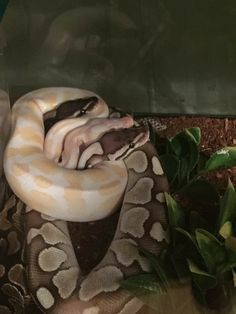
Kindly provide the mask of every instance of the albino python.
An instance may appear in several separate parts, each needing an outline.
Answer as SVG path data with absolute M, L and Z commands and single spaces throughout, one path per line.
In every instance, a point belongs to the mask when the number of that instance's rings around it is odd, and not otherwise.
M 165 244 L 167 224 L 163 192 L 169 189 L 155 150 L 150 143 L 143 144 L 148 140 L 147 128 L 143 127 L 132 127 L 134 121 L 130 116 L 119 119 L 103 119 L 109 115 L 108 107 L 100 98 L 92 93 L 75 89 L 64 88 L 51 88 L 35 91 L 21 98 L 13 107 L 12 132 L 4 157 L 4 167 L 7 179 L 16 195 L 26 203 L 25 225 L 26 241 L 25 245 L 27 272 L 27 287 L 34 301 L 44 313 L 50 313 L 115 314 L 136 313 L 143 306 L 142 302 L 120 288 L 120 281 L 134 274 L 149 270 L 149 265 L 146 259 L 139 254 L 137 247 L 141 246 L 157 254 Z M 99 264 L 87 275 L 83 276 L 75 256 L 67 226 L 66 220 L 77 221 L 90 221 L 100 219 L 113 213 L 121 204 L 119 220 L 114 237 L 106 254 Z M 94 101 L 65 120 L 58 122 L 51 127 L 44 140 L 43 115 L 49 117 L 55 115 L 54 109 L 60 109 L 59 105 L 68 100 L 73 101 L 85 97 L 97 97 L 98 102 Z M 21 217 L 24 206 L 13 194 L 8 200 L 2 212 L 6 222 L 12 207 L 17 207 L 18 215 L 13 218 Z M 6 293 L 9 297 L 19 286 L 21 297 L 24 289 L 23 283 L 9 278 L 10 282 L 15 284 L 13 292 Z M 47 142 L 53 138 L 59 141 L 60 149 L 55 144 L 55 151 Z M 58 124 L 67 130 L 57 138 L 58 131 Z M 12 301 L 13 307 L 19 300 L 19 296 Z M 74 155 L 72 164 L 70 158 L 70 148 Z M 84 168 L 84 170 L 67 169 L 61 166 L 72 168 Z M 20 263 L 16 266 L 23 273 Z M 46 157 L 48 151 L 52 159 Z M 75 127 L 75 119 L 79 120 Z M 73 126 L 69 127 L 70 120 Z

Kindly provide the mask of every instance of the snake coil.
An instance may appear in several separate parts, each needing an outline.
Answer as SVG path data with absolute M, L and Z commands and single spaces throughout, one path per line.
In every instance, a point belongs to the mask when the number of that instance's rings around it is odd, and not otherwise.
M 133 127 L 134 122 L 131 117 L 108 119 L 109 108 L 100 97 L 90 92 L 71 88 L 48 88 L 31 92 L 18 100 L 12 109 L 12 132 L 4 156 L 4 168 L 7 180 L 15 194 L 26 204 L 25 224 L 26 241 L 25 246 L 27 269 L 27 284 L 34 301 L 44 313 L 115 314 L 136 313 L 144 305 L 141 301 L 119 287 L 122 279 L 141 272 L 149 271 L 150 267 L 147 260 L 139 254 L 138 246 L 142 246 L 157 255 L 167 240 L 167 225 L 164 192 L 168 190 L 168 185 L 155 150 L 148 140 L 148 133 L 145 127 Z M 113 213 L 121 205 L 118 223 L 114 237 L 103 259 L 89 274 L 83 276 L 74 252 L 66 221 L 91 221 L 101 219 Z M 45 115 L 53 116 L 61 103 L 68 101 L 72 102 L 79 98 L 92 98 L 96 99 L 66 119 L 61 119 L 48 130 L 45 138 L 43 120 Z

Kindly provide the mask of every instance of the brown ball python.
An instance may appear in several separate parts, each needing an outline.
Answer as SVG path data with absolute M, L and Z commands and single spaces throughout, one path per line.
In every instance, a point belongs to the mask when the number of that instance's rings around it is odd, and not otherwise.
M 27 207 L 25 219 L 26 223 L 27 240 L 25 248 L 27 259 L 27 280 L 30 292 L 36 302 L 44 313 L 115 313 L 136 313 L 143 304 L 137 299 L 132 297 L 126 292 L 120 289 L 119 282 L 133 274 L 148 270 L 149 266 L 145 258 L 139 255 L 137 247 L 139 245 L 146 248 L 155 253 L 159 252 L 166 239 L 166 231 L 167 226 L 163 193 L 168 187 L 155 151 L 150 143 L 140 146 L 146 141 L 144 127 L 119 130 L 122 126 L 115 121 L 118 131 L 114 130 L 114 123 L 112 127 L 108 118 L 97 131 L 91 132 L 87 138 L 82 140 L 84 147 L 82 153 L 76 152 L 76 156 L 83 159 L 82 166 L 87 169 L 82 172 L 95 169 L 103 170 L 101 164 L 109 168 L 111 162 L 114 171 L 116 163 L 121 170 L 119 174 L 123 175 L 124 164 L 127 172 L 127 178 L 124 197 L 122 203 L 119 221 L 114 238 L 104 258 L 87 276 L 83 277 L 74 253 L 66 222 L 52 217 L 52 210 L 48 213 L 41 210 L 41 214 L 31 209 L 31 205 Z M 13 156 L 13 165 L 19 155 L 19 146 L 12 151 L 11 141 L 17 137 L 13 127 L 13 134 L 5 154 L 5 167 L 8 178 L 15 174 L 9 172 L 9 158 Z M 75 138 L 83 138 L 83 128 L 92 122 L 86 121 L 77 128 L 73 127 L 65 132 L 65 144 Z M 16 109 L 15 116 L 13 111 L 13 125 L 17 129 L 18 113 Z M 105 188 L 103 196 L 105 201 L 110 190 Z M 22 158 L 32 161 L 29 156 L 29 150 Z M 93 145 L 101 147 L 97 155 Z M 97 172 L 94 177 L 98 180 L 101 172 Z M 67 99 L 75 99 L 78 95 L 69 97 L 67 92 Z M 17 173 L 17 177 L 24 176 L 25 172 Z M 123 127 L 127 126 L 126 122 L 131 120 L 126 118 Z M 35 154 L 42 160 L 42 153 Z M 39 91 L 47 95 L 48 90 Z M 33 108 L 36 101 L 31 99 Z M 106 134 L 111 125 L 112 131 Z M 75 118 L 70 117 L 67 122 L 71 119 L 73 123 Z M 25 134 L 20 141 L 25 141 Z M 29 140 L 33 142 L 32 137 L 28 136 Z M 21 196 L 19 188 L 16 192 Z M 109 127 L 104 129 L 106 122 Z M 55 93 L 55 88 L 49 91 Z M 37 99 L 37 93 L 32 95 Z M 57 97 L 57 107 L 60 102 Z M 24 115 L 27 111 L 22 110 Z M 56 160 L 60 161 L 57 155 Z M 56 122 L 55 126 L 61 122 Z M 13 190 L 17 185 L 13 185 Z

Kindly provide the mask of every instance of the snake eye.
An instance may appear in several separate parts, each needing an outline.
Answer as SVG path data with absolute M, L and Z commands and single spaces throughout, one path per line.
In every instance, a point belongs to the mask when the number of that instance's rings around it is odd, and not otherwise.
M 130 150 L 131 149 L 135 147 L 135 143 L 131 142 L 129 145 Z
M 85 109 L 83 109 L 80 111 L 80 115 L 83 115 L 87 113 L 87 110 Z

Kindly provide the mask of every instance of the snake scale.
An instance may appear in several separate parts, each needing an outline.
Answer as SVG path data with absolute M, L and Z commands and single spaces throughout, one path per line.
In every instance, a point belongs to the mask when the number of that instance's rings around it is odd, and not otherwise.
M 168 191 L 168 184 L 153 146 L 148 140 L 148 130 L 143 126 L 135 126 L 132 117 L 113 118 L 109 114 L 109 108 L 102 99 L 93 93 L 83 90 L 68 88 L 48 88 L 31 92 L 18 100 L 12 108 L 12 131 L 4 156 L 4 168 L 6 177 L 15 195 L 10 193 L 0 214 L 8 226 L 7 230 L 1 223 L 0 229 L 3 233 L 5 246 L 13 242 L 9 235 L 16 229 L 14 242 L 19 244 L 16 251 L 19 261 L 6 269 L 4 265 L 0 265 L 0 277 L 7 278 L 0 287 L 8 298 L 6 305 L 0 307 L 0 313 L 22 313 L 21 309 L 32 299 L 43 313 L 114 314 L 137 313 L 143 305 L 141 301 L 119 287 L 122 279 L 141 272 L 149 271 L 150 266 L 147 260 L 139 254 L 138 245 L 158 254 L 168 239 L 165 201 L 163 192 Z M 69 231 L 67 221 L 96 221 L 110 215 L 121 207 L 115 234 L 106 253 L 99 263 L 87 274 L 83 274 L 76 258 Z M 72 113 L 65 119 L 63 108 L 68 103 Z M 83 98 L 85 104 L 81 107 L 76 106 L 77 100 Z M 49 122 L 44 129 L 44 117 Z M 14 249 L 4 249 L 8 255 Z M 26 274 L 21 262 L 26 263 Z M 16 234 L 19 238 L 16 242 Z M 22 254 L 22 242 L 24 249 Z

